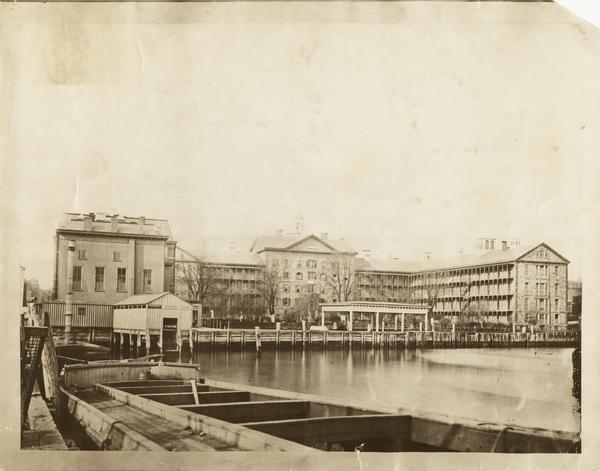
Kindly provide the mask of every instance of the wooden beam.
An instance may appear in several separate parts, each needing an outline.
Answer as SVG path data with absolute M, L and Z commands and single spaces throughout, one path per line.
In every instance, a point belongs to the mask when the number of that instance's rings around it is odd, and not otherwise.
M 457 423 L 446 423 L 431 419 L 412 417 L 411 439 L 413 442 L 445 450 L 465 452 L 497 452 L 520 453 L 539 453 L 574 452 L 578 445 L 578 439 L 572 434 L 563 431 L 564 437 L 557 436 L 556 432 L 537 430 L 533 435 L 530 429 L 525 430 L 517 426 L 513 428 L 482 424 L 476 427 Z
M 198 393 L 198 399 L 200 404 L 216 403 L 235 402 L 250 401 L 250 393 L 242 391 L 214 391 L 212 392 L 204 392 Z M 172 405 L 195 405 L 195 399 L 193 393 L 167 393 L 145 394 L 138 395 L 141 397 L 159 402 L 163 404 Z
M 116 388 L 133 394 L 141 394 L 164 393 L 182 393 L 187 392 L 192 393 L 192 386 L 189 384 L 185 385 L 177 385 L 155 386 L 143 386 L 121 387 Z M 209 387 L 204 385 L 196 385 L 198 392 L 205 392 L 209 390 Z
M 291 400 L 276 400 L 274 401 L 263 401 L 220 403 L 207 405 L 185 406 L 181 406 L 182 409 L 233 423 L 250 422 L 260 422 L 278 420 L 308 418 L 309 405 L 309 401 Z
M 139 380 L 134 381 L 126 381 L 104 382 L 100 383 L 115 388 L 127 387 L 146 386 L 156 386 L 179 385 L 183 385 L 187 383 L 187 381 L 179 380 Z
M 358 445 L 371 441 L 378 443 L 377 449 L 367 448 L 367 451 L 401 451 L 409 446 L 411 430 L 411 417 L 403 415 L 364 415 L 356 416 L 327 417 L 243 423 L 246 427 L 292 441 L 311 446 L 318 444 L 347 443 L 354 443 Z

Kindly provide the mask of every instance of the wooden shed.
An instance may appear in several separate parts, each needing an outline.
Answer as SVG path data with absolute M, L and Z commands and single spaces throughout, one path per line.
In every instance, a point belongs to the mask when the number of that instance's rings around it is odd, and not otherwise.
M 121 339 L 125 338 L 128 344 L 132 344 L 136 340 L 139 345 L 142 335 L 146 344 L 150 345 L 148 341 L 152 336 L 156 336 L 161 350 L 179 350 L 185 337 L 187 341 L 192 325 L 192 316 L 193 306 L 184 300 L 169 292 L 165 292 L 158 294 L 151 294 L 135 295 L 119 301 L 114 305 L 113 318 L 113 330 Z

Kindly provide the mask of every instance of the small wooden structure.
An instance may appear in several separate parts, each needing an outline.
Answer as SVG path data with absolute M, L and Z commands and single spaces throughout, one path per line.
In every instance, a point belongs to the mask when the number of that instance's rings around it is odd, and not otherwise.
M 376 332 L 386 329 L 384 323 L 380 321 L 380 316 L 394 316 L 393 330 L 388 323 L 388 330 L 401 331 L 405 331 L 405 315 L 417 316 L 421 319 L 422 327 L 427 331 L 429 306 L 412 304 L 384 302 L 347 301 L 349 302 L 323 303 L 320 304 L 321 316 L 321 325 L 325 327 L 325 313 L 340 313 L 345 317 L 347 313 L 347 321 L 348 331 L 353 331 L 354 314 L 362 314 L 366 313 L 373 318 L 371 324 Z
M 192 324 L 192 316 L 193 306 L 184 300 L 169 292 L 157 294 L 135 295 L 120 301 L 114 305 L 113 318 L 113 325 L 114 341 L 119 345 L 134 350 L 142 347 L 142 338 L 145 345 L 146 353 L 150 352 L 152 338 L 157 339 L 157 344 L 161 352 L 165 350 L 180 350 L 184 340 L 189 342 L 189 335 Z

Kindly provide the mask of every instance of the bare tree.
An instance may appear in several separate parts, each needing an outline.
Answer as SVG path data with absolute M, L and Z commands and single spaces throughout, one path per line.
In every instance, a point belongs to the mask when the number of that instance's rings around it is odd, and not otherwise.
M 270 315 L 274 315 L 276 301 L 282 280 L 281 275 L 277 269 L 265 267 L 256 283 L 256 289 L 264 301 L 268 309 Z
M 356 282 L 356 274 L 353 257 L 349 256 L 343 256 L 336 259 L 332 264 L 332 271 L 327 278 L 326 283 L 332 293 L 334 298 L 341 302 L 353 300 L 354 289 Z
M 424 302 L 429 306 L 429 317 L 433 316 L 435 307 L 443 296 L 448 277 L 447 272 L 435 272 L 423 276 L 423 296 Z
M 219 280 L 215 268 L 209 265 L 202 260 L 193 261 L 178 262 L 176 268 L 176 281 L 182 288 L 188 300 L 204 303 L 211 298 L 217 296 L 219 289 Z

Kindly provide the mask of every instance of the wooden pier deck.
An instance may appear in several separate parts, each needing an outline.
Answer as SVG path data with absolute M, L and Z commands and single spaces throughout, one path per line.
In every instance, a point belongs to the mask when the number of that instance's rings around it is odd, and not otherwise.
M 304 330 L 261 330 L 258 334 L 255 330 L 245 329 L 217 329 L 193 328 L 191 334 L 192 349 L 234 348 L 241 349 L 262 347 L 281 349 L 300 348 L 378 348 L 401 349 L 434 348 L 508 348 L 577 346 L 579 342 L 579 332 L 555 331 L 532 333 L 463 333 L 420 331 L 372 331 Z

